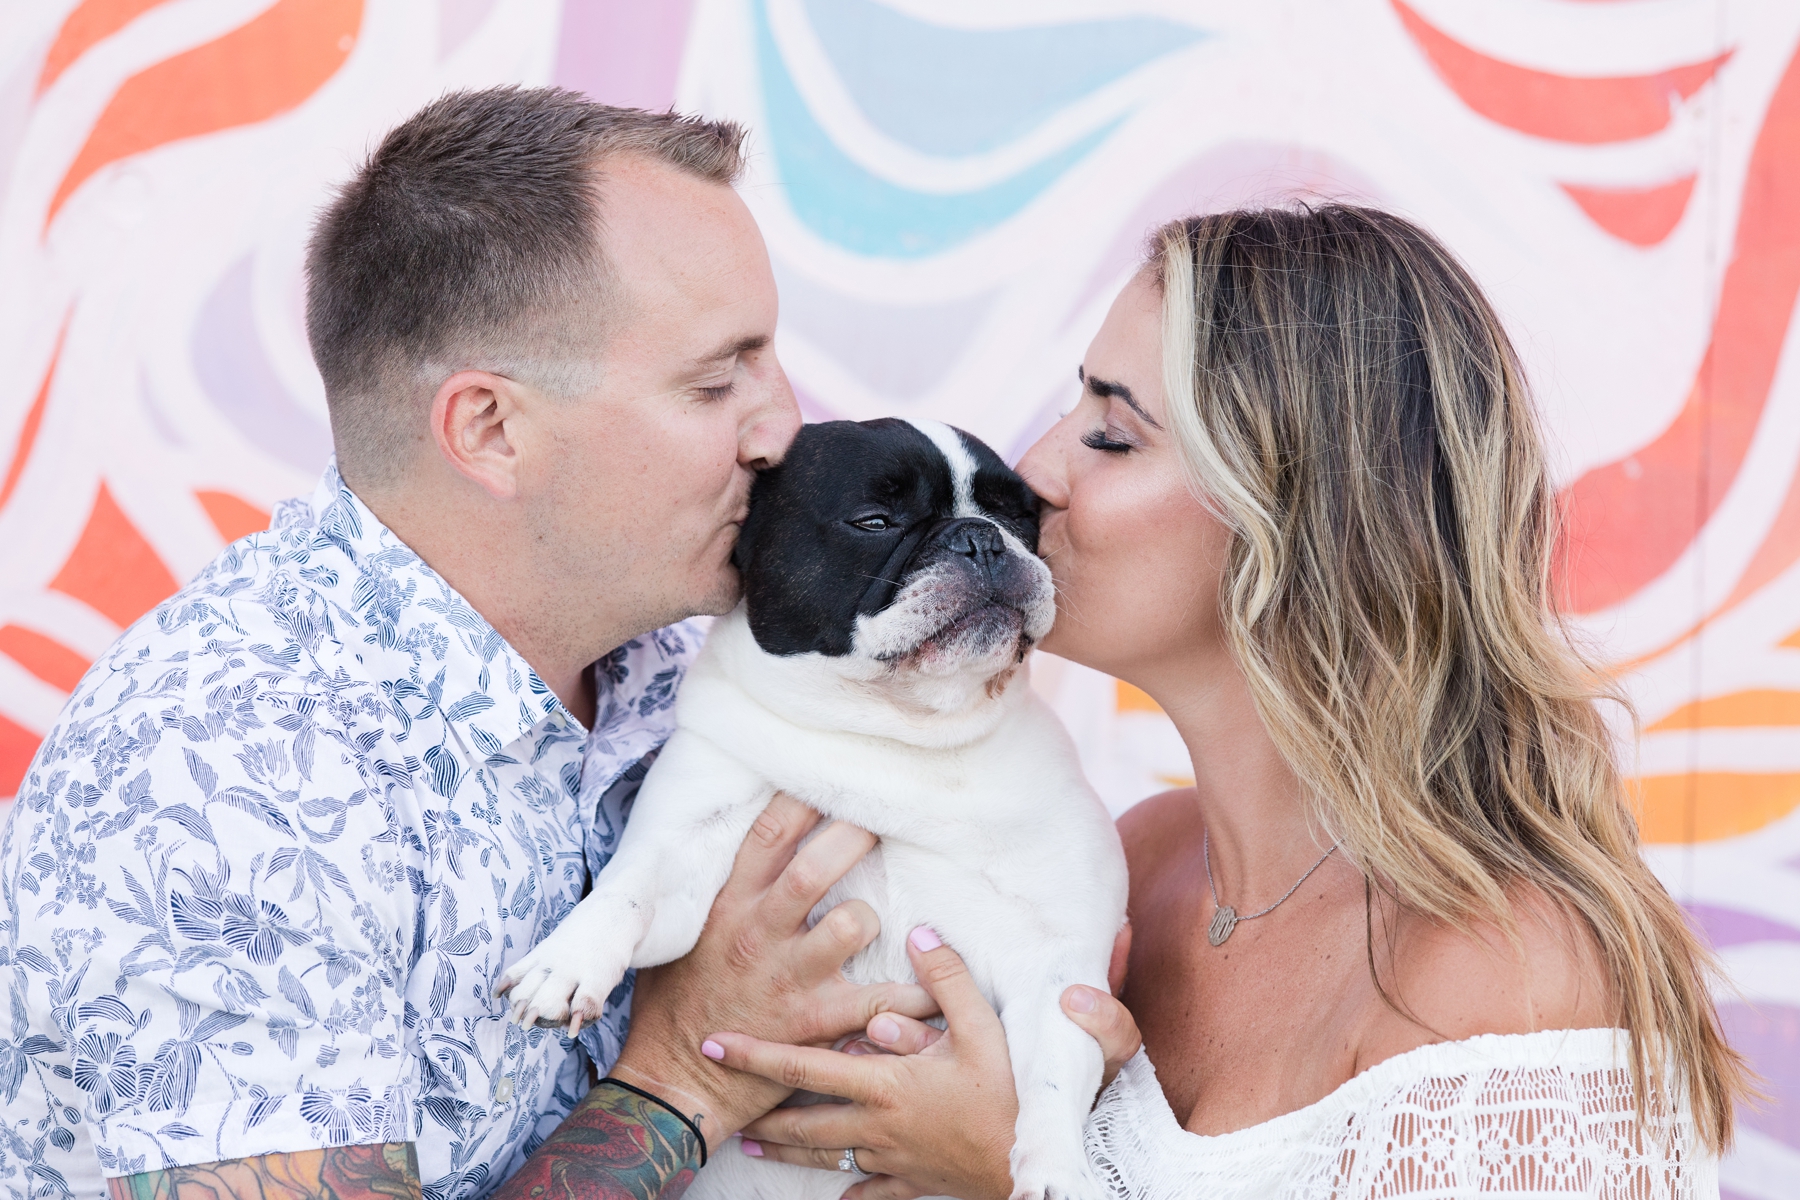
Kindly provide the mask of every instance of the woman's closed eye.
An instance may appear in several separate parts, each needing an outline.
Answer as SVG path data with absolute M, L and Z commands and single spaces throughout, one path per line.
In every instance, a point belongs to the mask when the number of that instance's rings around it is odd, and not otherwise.
M 707 401 L 719 401 L 729 398 L 734 391 L 735 379 L 720 385 L 695 388 L 697 395 Z
M 1080 439 L 1083 445 L 1095 450 L 1118 454 L 1126 453 L 1135 448 L 1133 443 L 1113 439 L 1105 428 L 1096 428 L 1083 435 Z

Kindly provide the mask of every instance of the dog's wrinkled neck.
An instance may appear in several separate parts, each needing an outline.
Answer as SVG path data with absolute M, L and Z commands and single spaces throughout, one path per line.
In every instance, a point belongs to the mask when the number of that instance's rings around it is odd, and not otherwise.
M 965 669 L 926 673 L 866 659 L 816 654 L 774 655 L 762 651 L 753 637 L 743 605 L 715 622 L 708 638 L 721 669 L 755 701 L 786 720 L 799 725 L 889 739 L 916 746 L 945 750 L 977 741 L 997 727 L 1029 679 L 1016 654 L 1000 662 L 971 663 Z

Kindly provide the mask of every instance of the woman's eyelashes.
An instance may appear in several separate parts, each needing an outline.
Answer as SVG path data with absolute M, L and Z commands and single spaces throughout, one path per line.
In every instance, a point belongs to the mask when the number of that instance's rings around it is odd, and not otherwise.
M 720 385 L 707 387 L 700 387 L 696 389 L 696 394 L 706 401 L 720 401 L 728 398 L 734 392 L 735 380 Z
M 1104 427 L 1094 429 L 1083 435 L 1080 440 L 1086 446 L 1092 449 L 1109 453 L 1122 454 L 1135 448 L 1132 443 L 1111 438 Z

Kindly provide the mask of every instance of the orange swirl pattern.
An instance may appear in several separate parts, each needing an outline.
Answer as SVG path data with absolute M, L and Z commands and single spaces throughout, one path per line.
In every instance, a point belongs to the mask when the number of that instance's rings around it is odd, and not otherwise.
M 321 87 L 340 68 L 352 49 L 362 18 L 363 0 L 281 0 L 263 14 L 230 34 L 151 67 L 127 80 L 110 102 L 58 186 L 44 221 L 46 229 L 78 187 L 107 165 L 168 143 L 259 122 L 292 110 Z M 123 24 L 131 8 L 150 8 L 150 4 L 104 6 Z M 51 62 L 46 64 L 45 77 L 54 80 Z M 71 23 L 82 17 L 86 7 L 71 16 Z M 98 33 L 105 23 L 96 20 L 92 32 Z
M 1442 33 L 1400 0 L 1393 4 L 1404 25 L 1462 101 L 1479 114 L 1531 136 L 1579 144 L 1601 144 L 1648 136 L 1668 126 L 1673 102 L 1687 99 L 1711 80 L 1730 53 L 1649 75 L 1613 77 L 1572 77 L 1521 67 L 1484 55 Z
M 354 47 L 364 17 L 362 0 L 280 0 L 238 28 L 132 75 L 121 83 L 83 140 L 48 205 L 41 224 L 47 231 L 77 189 L 113 164 L 177 141 L 264 122 L 300 107 L 339 71 Z M 123 508 L 102 475 L 92 493 L 87 516 L 61 564 L 43 583 L 45 590 L 68 597 L 119 628 L 129 624 L 179 587 L 176 574 Z M 131 23 L 169 0 L 84 0 L 64 19 L 45 54 L 34 93 L 40 102 L 90 49 L 129 30 Z M 66 693 L 77 682 L 97 646 L 80 651 L 22 619 L 0 623 L 0 654 L 44 685 Z M 64 339 L 60 334 L 33 400 L 18 425 L 0 482 L 0 514 L 5 514 L 40 447 L 40 434 L 57 400 Z M 197 488 L 190 494 L 225 541 L 267 526 L 267 510 L 228 492 Z M 38 733 L 0 713 L 0 797 L 15 791 L 40 738 Z
M 53 85 L 65 70 L 93 46 L 121 30 L 139 16 L 168 0 L 84 0 L 64 21 L 46 56 L 36 87 L 37 94 L 41 95 Z
M 1748 452 L 1771 389 L 1800 286 L 1800 238 L 1794 218 L 1800 208 L 1800 58 L 1795 55 L 1767 109 L 1750 163 L 1736 235 L 1720 296 L 1712 341 L 1686 405 L 1661 437 L 1624 460 L 1587 472 L 1566 491 L 1573 564 L 1568 581 L 1574 610 L 1590 613 L 1617 604 L 1664 572 L 1689 545 L 1718 508 Z M 1765 582 L 1800 556 L 1800 525 L 1776 525 L 1765 544 L 1768 560 L 1756 567 Z

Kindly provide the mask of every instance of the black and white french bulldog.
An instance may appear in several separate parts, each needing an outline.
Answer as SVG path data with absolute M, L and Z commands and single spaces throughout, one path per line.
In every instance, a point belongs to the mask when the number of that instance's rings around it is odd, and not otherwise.
M 759 475 L 734 558 L 743 579 L 745 602 L 715 624 L 679 695 L 677 728 L 643 785 L 616 855 L 585 898 L 550 936 L 506 971 L 516 1019 L 591 1019 L 627 968 L 669 962 L 691 949 L 750 825 L 777 789 L 880 836 L 880 843 L 824 900 L 814 918 L 846 899 L 866 900 L 881 920 L 881 936 L 844 967 L 852 982 L 913 981 L 904 939 L 925 924 L 961 954 L 1005 1025 L 1020 1105 L 1011 1162 L 1016 1198 L 1103 1196 L 1083 1154 L 1082 1127 L 1102 1075 L 1100 1048 L 1059 1010 L 1059 994 L 1073 982 L 1105 988 L 1110 951 L 1124 918 L 1127 869 L 1107 811 L 1085 780 L 1066 732 L 1030 687 L 1022 663 L 1055 616 L 1051 573 L 1037 555 L 1036 497 L 987 445 L 939 422 L 887 419 L 804 426 L 781 465 Z M 837 1200 L 847 1181 L 835 1174 L 732 1155 L 714 1156 L 688 1193 L 699 1200 Z

